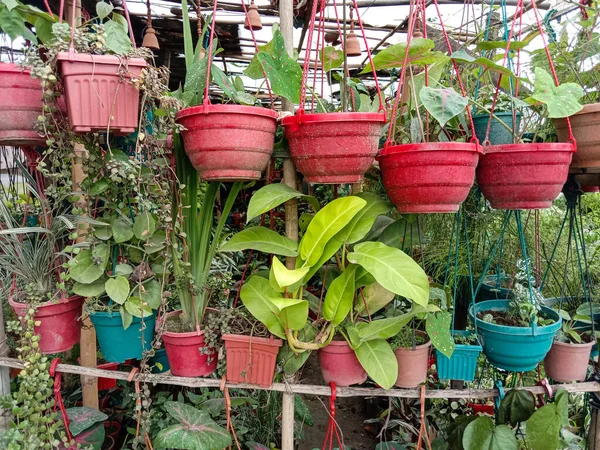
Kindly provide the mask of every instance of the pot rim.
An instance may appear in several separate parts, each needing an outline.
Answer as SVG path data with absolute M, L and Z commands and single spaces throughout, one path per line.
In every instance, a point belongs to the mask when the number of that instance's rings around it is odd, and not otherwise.
M 359 112 L 346 112 L 324 113 L 306 113 L 298 111 L 295 115 L 284 117 L 281 122 L 284 127 L 289 126 L 298 126 L 304 124 L 327 123 L 350 122 L 378 122 L 385 123 L 386 119 L 385 113 L 381 112 L 373 112 L 369 113 Z
M 127 65 L 137 67 L 147 67 L 147 62 L 142 58 L 136 58 L 120 57 L 116 55 L 96 55 L 88 53 L 73 53 L 66 51 L 57 53 L 57 61 L 89 63 L 111 65 L 119 65 L 123 59 L 127 60 Z
M 0 62 L 0 72 L 7 73 L 20 73 L 28 75 L 30 74 L 29 70 L 25 69 L 23 69 L 18 65 L 14 63 L 6 62 Z
M 283 340 L 276 338 L 272 335 L 268 338 L 234 334 L 224 334 L 220 337 L 225 341 L 244 343 L 250 343 L 270 346 L 275 347 L 281 347 L 283 344 Z
M 173 332 L 165 330 L 162 335 L 173 338 L 186 338 L 195 336 L 199 337 L 204 335 L 204 330 L 200 330 L 200 332 L 195 331 L 187 332 Z M 159 325 L 159 321 L 163 321 L 168 317 L 181 315 L 184 312 L 181 310 L 174 310 L 176 311 L 171 311 L 163 315 L 156 324 L 157 328 Z
M 85 299 L 81 296 L 77 295 L 73 295 L 69 297 L 60 298 L 57 300 L 50 300 L 39 305 L 37 309 L 60 305 L 61 304 L 66 304 Z M 9 305 L 16 308 L 23 309 L 30 305 L 27 303 L 20 302 L 13 300 L 13 296 L 9 296 L 8 299 Z
M 493 114 L 496 116 L 505 116 L 509 115 L 511 116 L 514 114 L 510 111 L 502 111 L 500 112 L 494 112 Z M 485 113 L 487 114 L 473 114 L 472 117 L 473 119 L 480 118 L 484 118 L 482 117 L 489 118 L 490 114 Z M 520 117 L 521 113 L 517 111 L 516 114 L 517 118 Z
M 378 160 L 385 157 L 403 153 L 439 152 L 440 151 L 450 151 L 455 152 L 460 151 L 476 153 L 481 152 L 482 147 L 474 142 L 432 142 L 428 143 L 420 143 L 402 144 L 384 147 L 381 152 L 376 158 Z
M 590 342 L 582 343 L 573 343 L 569 342 L 567 343 L 555 340 L 553 343 L 553 346 L 556 345 L 559 347 L 564 347 L 584 349 L 589 347 L 593 347 L 596 343 L 596 341 L 594 340 Z
M 507 144 L 484 146 L 483 149 L 483 155 L 494 154 L 529 152 L 541 152 L 546 151 L 559 152 L 561 151 L 575 153 L 575 147 L 573 143 L 568 143 L 558 142 L 556 143 L 536 143 L 514 144 Z
M 279 114 L 277 111 L 267 108 L 246 105 L 224 104 L 202 104 L 204 105 L 191 106 L 183 109 L 176 114 L 176 120 L 192 116 L 200 115 L 219 114 L 237 114 L 255 116 L 270 118 L 274 120 L 278 118 Z

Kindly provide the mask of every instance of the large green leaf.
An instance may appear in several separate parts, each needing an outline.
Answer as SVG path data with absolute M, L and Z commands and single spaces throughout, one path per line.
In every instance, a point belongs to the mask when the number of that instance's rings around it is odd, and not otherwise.
M 102 423 L 109 418 L 107 415 L 95 409 L 87 407 L 73 407 L 66 410 L 69 421 L 69 429 L 72 435 L 76 436 L 93 425 L 100 422 Z
M 393 206 L 391 202 L 385 201 L 375 194 L 367 192 L 356 194 L 357 197 L 364 199 L 367 203 L 365 207 L 360 210 L 344 228 L 339 234 L 341 239 L 347 243 L 352 244 L 364 238 L 371 229 L 376 219 L 379 215 L 387 214 L 392 210 Z
M 315 211 L 319 211 L 320 207 L 318 201 L 314 197 L 305 195 L 283 183 L 274 183 L 265 186 L 254 193 L 249 202 L 247 214 L 247 222 L 294 198 L 304 197 L 309 202 Z
M 333 69 L 338 68 L 342 66 L 344 61 L 344 52 L 331 46 L 327 46 L 323 49 L 322 49 L 319 55 L 321 61 L 323 65 L 323 69 L 327 72 Z
M 98 297 L 105 293 L 105 286 L 106 278 L 102 277 L 97 280 L 89 284 L 76 282 L 73 286 L 72 292 L 83 297 Z
M 280 235 L 276 232 L 265 227 L 257 226 L 245 229 L 235 234 L 219 248 L 218 252 L 225 252 L 242 251 L 251 249 L 283 256 L 297 256 L 298 252 L 297 248 L 298 244 L 290 239 Z
M 435 46 L 434 41 L 424 38 L 416 38 L 411 41 L 407 62 L 408 65 L 427 65 L 448 60 L 448 57 L 441 52 L 437 51 L 432 51 Z M 389 47 L 375 55 L 373 59 L 374 66 L 377 71 L 384 69 L 401 68 L 404 62 L 406 51 L 407 43 L 399 43 Z M 372 69 L 369 63 L 360 74 L 371 73 Z
M 283 292 L 284 288 L 289 288 L 288 290 L 292 292 L 296 290 L 293 286 L 300 282 L 311 268 L 307 267 L 291 270 L 286 268 L 286 266 L 281 263 L 277 257 L 273 257 L 272 262 L 271 269 L 269 273 L 269 280 L 273 288 L 279 292 Z M 288 287 L 292 286 L 292 288 Z
M 432 88 L 425 85 L 420 91 L 419 96 L 421 101 L 429 113 L 443 126 L 451 119 L 464 112 L 468 103 L 467 99 L 459 94 L 452 88 Z
M 285 339 L 285 331 L 279 317 L 280 311 L 271 299 L 282 298 L 280 293 L 274 290 L 267 279 L 253 274 L 243 285 L 240 292 L 240 297 L 243 303 L 252 315 L 266 326 L 272 334 Z
M 113 237 L 116 243 L 122 243 L 128 241 L 133 238 L 134 234 L 133 227 L 132 223 L 126 218 L 119 217 L 113 221 L 112 226 L 112 231 Z
M 378 242 L 366 242 L 355 245 L 353 252 L 348 254 L 348 261 L 362 266 L 374 277 L 377 282 L 390 291 L 407 298 L 420 305 L 427 305 L 429 296 L 429 284 L 428 277 L 420 266 L 411 258 L 400 250 Z
M 133 230 L 136 238 L 140 240 L 146 240 L 152 237 L 156 229 L 156 222 L 152 215 L 148 213 L 142 213 L 136 217 L 133 226 Z
M 543 68 L 535 67 L 535 76 L 534 91 L 532 95 L 533 99 L 546 105 L 548 110 L 548 117 L 553 118 L 561 118 L 570 116 L 580 111 L 583 107 L 579 102 L 584 93 L 582 87 L 575 83 L 564 83 L 556 86 L 551 75 L 547 73 Z
M 98 245 L 93 249 L 87 249 L 80 252 L 70 263 L 70 273 L 71 278 L 80 283 L 89 284 L 100 278 L 104 273 L 109 257 L 109 246 L 103 243 Z
M 488 417 L 482 416 L 471 422 L 465 429 L 463 437 L 463 445 L 465 450 L 518 450 L 518 443 L 511 429 L 505 425 L 500 425 L 495 427 L 493 421 Z
M 435 348 L 448 358 L 451 357 L 455 349 L 455 343 L 450 331 L 452 318 L 452 314 L 447 311 L 439 311 L 439 312 L 428 314 L 426 321 L 426 331 L 431 341 Z
M 160 306 L 161 300 L 162 290 L 161 283 L 154 279 L 151 279 L 144 282 L 141 286 L 137 286 L 134 288 L 133 295 L 140 297 L 143 301 L 147 303 L 152 309 L 156 309 Z
M 127 278 L 121 275 L 114 278 L 110 278 L 106 281 L 105 285 L 105 289 L 108 295 L 112 300 L 120 305 L 123 305 L 129 296 L 130 290 L 129 282 Z
M 377 339 L 389 339 L 398 334 L 404 326 L 408 324 L 414 315 L 410 313 L 379 320 L 374 320 L 370 322 L 362 322 L 357 324 L 358 337 L 362 343 Z
M 380 339 L 367 341 L 361 344 L 355 351 L 357 357 L 362 366 L 371 378 L 384 389 L 389 389 L 393 387 L 398 375 L 398 365 L 397 360 L 392 350 L 386 340 Z
M 527 421 L 535 411 L 535 403 L 533 395 L 527 391 L 518 389 L 514 389 L 509 391 L 501 402 L 497 417 L 498 423 L 503 424 L 510 423 L 511 426 L 517 426 L 518 423 Z
M 124 55 L 130 52 L 132 48 L 132 44 L 127 31 L 127 27 L 123 28 L 122 24 L 115 18 L 120 16 L 116 14 L 113 14 L 113 19 L 104 22 L 105 40 L 106 47 L 114 53 L 118 55 Z
M 114 8 L 112 4 L 104 2 L 105 1 L 99 1 L 96 5 L 96 13 L 99 19 L 104 19 L 109 16 L 112 12 Z
M 295 331 L 301 330 L 305 327 L 308 317 L 309 306 L 308 301 L 301 299 L 292 299 L 280 297 L 270 298 L 271 302 L 275 305 L 280 312 L 281 321 L 285 327 Z
M 317 213 L 309 225 L 300 243 L 300 255 L 306 266 L 311 266 L 315 264 L 322 255 L 328 241 L 347 225 L 352 219 L 366 204 L 365 200 L 355 196 L 351 196 L 335 199 Z
M 153 315 L 153 311 L 146 302 L 142 301 L 141 297 L 131 296 L 123 305 L 126 312 L 127 312 L 133 316 L 140 318 L 145 318 L 149 317 Z
M 169 415 L 179 423 L 160 430 L 153 442 L 154 449 L 168 449 L 166 448 L 189 450 L 213 450 L 227 448 L 232 442 L 231 437 L 227 430 L 223 428 L 213 421 L 208 412 L 192 407 L 181 402 L 167 401 L 163 406 Z
M 369 315 L 372 315 L 387 305 L 394 299 L 395 295 L 394 293 L 386 289 L 378 283 L 374 282 L 366 286 L 362 289 L 362 292 L 357 294 L 355 301 L 354 309 L 360 316 L 365 317 Z
M 335 325 L 340 324 L 348 314 L 352 306 L 355 290 L 355 273 L 357 266 L 351 264 L 336 278 L 332 282 L 326 294 L 323 305 L 323 316 L 326 320 L 330 321 Z
M 534 412 L 532 416 L 527 420 L 526 427 L 527 431 L 526 436 L 528 447 L 532 450 L 558 450 L 560 442 L 560 435 L 563 419 L 563 413 L 560 407 L 555 403 L 551 403 L 546 405 Z

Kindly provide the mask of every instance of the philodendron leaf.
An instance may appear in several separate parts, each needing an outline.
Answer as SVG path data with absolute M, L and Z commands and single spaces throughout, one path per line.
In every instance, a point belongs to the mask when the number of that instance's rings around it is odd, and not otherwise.
M 356 196 L 363 199 L 367 202 L 366 206 L 359 211 L 340 233 L 340 238 L 350 244 L 352 244 L 364 238 L 371 229 L 377 216 L 389 213 L 393 207 L 392 203 L 385 201 L 375 194 L 367 192 L 356 194 Z
M 286 268 L 284 264 L 280 262 L 277 257 L 273 257 L 269 278 L 271 285 L 276 291 L 283 292 L 285 288 L 289 288 L 288 291 L 296 291 L 293 286 L 300 282 L 310 269 L 311 268 L 307 267 L 291 270 Z M 288 287 L 292 286 L 292 288 Z
M 463 444 L 464 450 L 518 450 L 519 446 L 511 428 L 505 425 L 494 426 L 493 420 L 486 416 L 482 416 L 471 422 L 465 429 L 463 437 Z
M 212 450 L 225 448 L 232 444 L 231 436 L 228 431 L 220 426 L 212 420 L 208 412 L 192 407 L 181 402 L 171 401 L 167 401 L 163 405 L 168 414 L 179 423 L 160 430 L 153 442 L 154 449 L 164 449 L 171 448 L 176 449 L 199 450 Z
M 129 282 L 127 278 L 121 275 L 114 278 L 110 278 L 106 281 L 105 285 L 105 289 L 109 297 L 116 303 L 120 305 L 123 305 L 129 296 L 130 290 Z
M 280 297 L 272 298 L 270 300 L 277 308 L 280 312 L 281 321 L 285 327 L 295 331 L 301 330 L 305 327 L 308 317 L 308 301 L 300 299 L 291 299 Z
M 355 299 L 354 309 L 360 316 L 365 317 L 372 315 L 387 305 L 394 299 L 395 295 L 394 293 L 386 289 L 378 283 L 374 282 L 364 287 L 360 293 L 358 293 Z
M 514 389 L 509 391 L 501 402 L 497 417 L 498 423 L 503 424 L 510 423 L 510 425 L 514 427 L 520 422 L 524 422 L 528 420 L 535 411 L 535 403 L 533 395 L 529 392 L 524 390 Z
M 407 325 L 414 315 L 410 313 L 379 320 L 374 320 L 370 322 L 362 322 L 357 324 L 357 331 L 360 342 L 366 342 L 375 339 L 389 339 L 398 334 L 405 325 Z
M 338 50 L 331 46 L 328 46 L 321 50 L 320 55 L 320 59 L 323 65 L 323 69 L 327 72 L 333 69 L 339 68 L 343 65 L 344 59 L 344 54 L 342 50 Z
M 419 96 L 421 101 L 429 113 L 443 126 L 451 119 L 465 111 L 468 101 L 467 99 L 459 94 L 452 88 L 432 88 L 425 85 L 420 91 Z
M 146 240 L 150 238 L 154 233 L 156 229 L 156 222 L 152 215 L 148 213 L 144 213 L 137 216 L 134 221 L 133 230 L 136 238 L 140 240 Z
M 563 419 L 562 409 L 556 403 L 547 404 L 534 412 L 526 424 L 526 438 L 529 450 L 558 450 L 560 442 L 560 435 Z
M 378 339 L 362 343 L 355 351 L 357 357 L 362 366 L 371 378 L 384 389 L 390 389 L 396 381 L 398 374 L 398 365 L 397 360 L 392 350 L 386 340 Z
M 87 249 L 80 252 L 70 263 L 70 269 L 69 273 L 72 279 L 80 283 L 89 284 L 99 279 L 104 273 L 104 271 L 108 262 L 110 249 L 107 244 L 102 243 L 91 249 Z
M 434 347 L 449 359 L 451 357 L 455 349 L 455 343 L 450 331 L 452 315 L 449 311 L 440 311 L 439 312 L 428 314 L 426 321 L 426 331 Z
M 579 111 L 584 107 L 578 102 L 583 96 L 583 89 L 579 84 L 573 83 L 564 83 L 556 86 L 552 76 L 541 68 L 535 67 L 535 76 L 534 91 L 532 95 L 533 99 L 546 105 L 548 110 L 548 117 L 553 118 L 561 118 L 571 116 Z
M 320 205 L 315 197 L 305 195 L 283 183 L 274 183 L 265 186 L 254 193 L 249 202 L 247 214 L 247 222 L 276 207 L 292 199 L 301 197 L 306 199 L 311 205 L 316 212 L 320 209 Z
M 409 51 L 407 62 L 408 65 L 426 65 L 448 60 L 449 58 L 441 52 L 437 51 L 432 51 L 435 46 L 434 41 L 423 38 L 416 38 L 411 41 Z M 376 71 L 384 69 L 401 68 L 404 62 L 406 51 L 407 43 L 401 43 L 390 46 L 373 57 L 373 61 Z M 369 63 L 361 73 L 361 74 L 373 72 Z
M 271 333 L 281 338 L 285 338 L 285 331 L 280 319 L 280 311 L 271 299 L 283 298 L 280 293 L 274 290 L 267 279 L 253 274 L 243 285 L 240 292 L 240 297 L 243 303 L 251 314 L 268 328 Z
M 330 321 L 335 325 L 340 324 L 348 314 L 351 308 L 354 297 L 355 289 L 355 273 L 357 266 L 351 264 L 336 278 L 332 282 L 326 294 L 323 305 L 323 316 L 326 320 Z
M 297 256 L 298 252 L 297 248 L 298 244 L 287 237 L 279 235 L 277 232 L 261 226 L 247 228 L 235 234 L 217 250 L 220 252 L 225 252 L 242 251 L 251 249 L 283 256 Z
M 354 246 L 353 252 L 349 253 L 347 257 L 348 261 L 360 265 L 375 278 L 377 282 L 390 291 L 396 294 L 407 298 L 420 305 L 427 305 L 429 296 L 429 280 L 422 268 L 411 258 L 400 250 L 378 242 L 364 242 Z

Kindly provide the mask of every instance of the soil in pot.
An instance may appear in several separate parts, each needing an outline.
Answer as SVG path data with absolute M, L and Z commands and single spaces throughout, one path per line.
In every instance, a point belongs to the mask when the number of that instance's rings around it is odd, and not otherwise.
M 324 382 L 328 384 L 333 381 L 338 386 L 349 386 L 355 384 L 363 384 L 367 379 L 367 374 L 357 358 L 355 353 L 345 340 L 339 338 L 340 340 L 333 339 L 330 344 L 318 350 L 318 357 L 322 375 Z
M 553 380 L 565 383 L 569 383 L 573 381 L 582 381 L 586 379 L 588 366 L 591 356 L 592 348 L 596 342 L 586 335 L 581 335 L 583 343 L 579 344 L 555 341 L 544 360 L 544 366 L 547 376 Z
M 398 362 L 398 375 L 395 386 L 403 388 L 413 388 L 426 381 L 429 358 L 431 347 L 431 342 L 423 331 L 416 331 L 416 346 L 407 348 L 403 347 L 399 347 L 394 350 L 394 353 Z
M 486 315 L 490 315 L 493 319 L 492 323 L 503 326 L 516 327 L 521 327 L 525 326 L 520 322 L 519 323 L 519 318 L 511 315 L 507 311 L 489 310 L 485 310 L 487 311 L 482 311 L 477 314 L 478 319 L 483 320 Z M 538 315 L 540 319 L 551 319 L 541 312 Z

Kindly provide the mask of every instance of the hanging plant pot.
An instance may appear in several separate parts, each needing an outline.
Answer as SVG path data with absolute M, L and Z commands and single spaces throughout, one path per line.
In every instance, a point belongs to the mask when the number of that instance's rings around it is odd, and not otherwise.
M 550 379 L 561 382 L 568 383 L 575 381 L 582 381 L 586 379 L 588 364 L 591 356 L 592 348 L 596 342 L 595 339 L 588 343 L 576 344 L 555 341 L 544 360 L 544 367 L 547 375 Z
M 208 104 L 183 109 L 177 115 L 177 122 L 186 128 L 182 133 L 186 153 L 202 179 L 206 181 L 245 181 L 261 179 L 261 172 L 265 170 L 273 151 L 278 112 L 269 109 L 251 106 Z
M 34 320 L 40 322 L 40 325 L 34 327 L 35 334 L 40 336 L 39 347 L 40 352 L 44 354 L 60 353 L 71 349 L 80 339 L 81 322 L 80 317 L 82 313 L 82 306 L 85 298 L 78 296 L 71 297 L 45 303 L 39 306 L 34 316 Z M 30 305 L 17 302 L 9 297 L 8 301 L 15 313 L 19 318 L 23 318 Z
M 509 299 L 512 291 L 504 286 L 506 286 L 510 280 L 510 277 L 504 274 L 500 275 L 496 274 L 487 275 L 484 279 L 480 289 L 479 299 L 480 301 L 491 300 L 504 300 Z
M 155 323 L 156 319 L 155 315 L 144 318 L 143 323 L 141 318 L 134 317 L 130 326 L 126 329 L 123 328 L 121 315 L 119 312 L 89 311 L 89 315 L 95 329 L 98 342 L 103 356 L 106 361 L 113 362 L 122 363 L 129 359 L 141 359 L 144 351 L 150 351 L 154 335 Z
M 165 348 L 171 372 L 175 376 L 193 377 L 202 376 L 207 376 L 215 371 L 217 364 L 217 356 L 213 349 L 207 350 L 203 330 L 198 335 L 197 331 L 180 333 L 165 331 L 162 336 L 163 343 Z M 174 311 L 166 315 L 165 319 L 172 316 L 180 315 L 182 311 Z
M 432 345 L 429 339 L 424 344 L 416 345 L 414 349 L 400 347 L 393 351 L 398 362 L 398 375 L 395 386 L 403 388 L 414 388 L 427 380 L 427 374 L 429 357 Z M 428 339 L 426 334 L 422 332 L 416 332 L 420 335 Z
M 349 386 L 355 384 L 363 384 L 367 379 L 367 374 L 357 358 L 355 353 L 345 340 L 343 341 L 331 341 L 330 344 L 322 348 L 318 352 L 318 357 L 322 375 L 326 385 L 333 381 L 338 386 Z
M 456 344 L 455 349 L 450 358 L 447 357 L 436 349 L 438 378 L 442 380 L 453 380 L 474 381 L 478 359 L 483 347 L 479 345 Z M 455 336 L 469 337 L 472 333 L 468 331 L 454 331 Z
M 289 144 L 291 156 L 297 168 L 304 176 L 309 183 L 337 184 L 348 183 L 359 183 L 372 164 L 377 153 L 381 132 L 386 119 L 384 113 L 359 113 L 353 112 L 318 114 L 307 114 L 299 111 L 295 116 L 284 117 L 282 121 Z
M 502 145 L 485 147 L 477 168 L 477 180 L 479 187 L 486 198 L 494 209 L 506 209 L 511 210 L 548 208 L 560 193 L 568 175 L 569 166 L 575 147 L 569 143 L 533 143 L 531 144 L 518 144 Z
M 513 143 L 515 135 L 519 135 L 520 119 L 520 113 L 516 113 L 516 124 L 513 124 L 513 112 L 495 112 L 490 125 L 490 130 L 487 137 L 490 145 L 504 145 Z M 489 114 L 472 115 L 475 133 L 480 143 L 485 142 L 488 124 L 490 118 Z
M 476 321 L 479 336 L 483 351 L 490 363 L 494 366 L 504 370 L 515 372 L 525 372 L 534 369 L 544 358 L 552 346 L 555 334 L 562 324 L 561 316 L 554 310 L 546 306 L 541 306 L 541 312 L 548 318 L 556 321 L 548 326 L 524 327 L 508 326 L 485 322 L 477 317 L 478 313 L 485 311 L 507 311 L 509 307 L 509 300 L 490 300 L 475 304 L 469 308 L 469 314 L 471 321 Z
M 42 88 L 39 80 L 31 77 L 29 71 L 22 71 L 20 67 L 11 63 L 0 63 L 0 88 L 3 94 L 0 98 L 0 145 L 21 146 L 36 146 L 45 144 L 45 140 L 35 130 L 37 119 L 43 113 L 42 94 Z
M 256 384 L 262 387 L 268 387 L 272 385 L 276 361 L 279 348 L 283 345 L 283 341 L 279 339 L 254 337 L 241 335 L 225 334 L 221 336 L 225 344 L 226 352 L 227 374 L 227 381 L 235 384 L 240 383 Z
M 147 65 L 145 60 L 140 58 L 123 58 L 112 55 L 96 55 L 81 53 L 61 52 L 57 54 L 58 67 L 64 87 L 70 126 L 73 132 L 83 134 L 93 132 L 110 132 L 116 135 L 125 135 L 136 131 L 138 127 L 139 111 L 139 90 L 130 83 L 131 79 L 139 77 L 142 70 Z
M 156 350 L 154 356 L 149 359 L 149 365 L 152 366 L 151 373 L 163 373 L 171 369 L 170 367 L 165 348 L 161 348 Z
M 570 119 L 573 135 L 577 142 L 577 151 L 573 156 L 571 167 L 576 169 L 591 168 L 596 168 L 600 167 L 600 103 L 584 105 L 582 110 L 570 117 Z M 562 118 L 553 120 L 556 128 L 559 140 L 565 142 L 569 140 L 569 133 L 566 119 Z
M 467 196 L 474 182 L 475 171 L 479 157 L 480 147 L 473 143 L 445 142 L 443 143 L 431 143 L 396 145 L 385 148 L 377 158 L 380 164 L 383 183 L 389 197 L 400 213 L 445 213 L 456 212 Z

